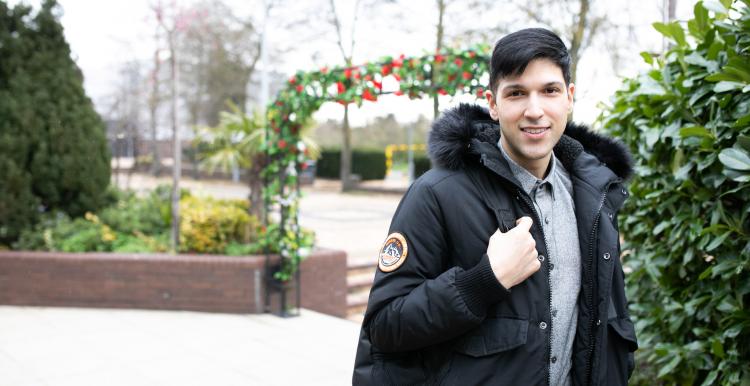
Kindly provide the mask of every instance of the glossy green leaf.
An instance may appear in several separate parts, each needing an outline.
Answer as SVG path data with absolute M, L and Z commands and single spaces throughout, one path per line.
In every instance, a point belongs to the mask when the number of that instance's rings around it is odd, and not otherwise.
M 705 248 L 706 252 L 710 252 L 712 251 L 722 244 L 731 233 L 732 232 L 726 232 L 720 236 L 713 239 Z
M 750 170 L 750 157 L 747 152 L 739 149 L 733 148 L 727 148 L 722 151 L 719 155 L 719 159 L 726 167 L 737 170 Z
M 714 137 L 705 127 L 699 126 L 691 126 L 682 128 L 679 132 L 681 137 L 685 138 L 690 137 Z
M 714 88 L 714 92 L 719 93 L 736 90 L 741 90 L 744 86 L 744 84 L 739 82 L 731 81 L 719 81 Z
M 680 356 L 673 353 L 672 355 L 676 355 L 669 362 L 660 369 L 657 375 L 657 377 L 661 378 L 670 373 L 679 365 L 681 361 L 681 357 Z

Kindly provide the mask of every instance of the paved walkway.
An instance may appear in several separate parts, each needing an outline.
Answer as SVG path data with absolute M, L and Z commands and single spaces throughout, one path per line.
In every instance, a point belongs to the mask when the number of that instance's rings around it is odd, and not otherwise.
M 125 385 L 129 386 L 256 385 L 350 385 L 359 326 L 349 321 L 305 310 L 297 317 L 285 319 L 269 315 L 238 315 L 189 312 L 0 306 L 0 385 L 15 386 L 105 386 Z

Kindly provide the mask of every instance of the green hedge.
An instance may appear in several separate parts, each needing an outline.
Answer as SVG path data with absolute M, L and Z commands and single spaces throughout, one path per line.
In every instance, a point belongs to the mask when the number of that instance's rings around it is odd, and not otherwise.
M 417 178 L 426 172 L 431 168 L 431 162 L 428 156 L 422 155 L 414 155 L 414 162 L 415 178 Z
M 383 150 L 375 149 L 354 149 L 352 156 L 352 173 L 360 176 L 362 180 L 373 180 L 384 179 L 386 174 L 385 155 Z M 340 158 L 341 154 L 339 149 L 322 149 L 321 155 L 316 164 L 316 176 L 323 178 L 340 179 Z
M 696 43 L 689 43 L 681 23 L 654 23 L 655 28 L 672 41 L 673 45 L 663 57 L 655 58 L 645 52 L 642 56 L 653 69 L 635 78 L 626 80 L 603 118 L 604 128 L 627 144 L 635 157 L 637 174 L 630 186 L 632 195 L 621 212 L 620 225 L 625 240 L 623 255 L 631 314 L 635 321 L 639 341 L 633 385 L 750 385 L 750 190 L 750 31 L 750 12 L 746 4 L 722 0 L 698 2 L 694 8 L 695 18 L 687 23 L 688 33 Z

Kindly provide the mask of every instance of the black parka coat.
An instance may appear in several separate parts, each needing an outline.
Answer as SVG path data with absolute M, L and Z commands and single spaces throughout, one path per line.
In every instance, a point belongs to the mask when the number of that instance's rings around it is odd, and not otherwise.
M 534 220 L 531 230 L 539 254 L 548 255 L 539 219 L 528 196 L 513 175 L 498 148 L 499 128 L 484 108 L 464 104 L 443 114 L 433 126 L 429 141 L 429 150 L 434 168 L 415 181 L 403 198 L 393 218 L 389 234 L 397 233 L 403 236 L 409 251 L 398 268 L 390 272 L 377 270 L 360 336 L 353 378 L 354 385 L 404 385 L 427 384 L 454 385 L 548 385 L 552 327 L 549 273 L 549 259 L 542 263 L 540 270 L 509 291 L 502 287 L 493 274 L 486 252 L 490 236 L 499 228 L 505 232 L 513 227 L 517 218 L 528 216 Z M 634 326 L 628 314 L 620 256 L 617 214 L 628 194 L 622 183 L 632 172 L 629 153 L 620 143 L 594 133 L 582 126 L 569 123 L 554 152 L 571 175 L 582 261 L 577 330 L 573 348 L 572 377 L 575 385 L 625 385 L 633 368 L 632 352 L 637 348 Z

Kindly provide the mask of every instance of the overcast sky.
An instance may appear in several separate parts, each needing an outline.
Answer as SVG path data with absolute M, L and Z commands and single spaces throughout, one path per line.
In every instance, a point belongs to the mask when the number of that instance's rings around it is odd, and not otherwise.
M 118 81 L 118 69 L 127 61 L 138 60 L 148 65 L 154 50 L 154 24 L 148 0 L 58 0 L 63 8 L 62 24 L 74 58 L 84 73 L 87 93 L 95 102 L 99 111 L 103 111 L 108 96 L 114 94 Z M 360 17 L 361 24 L 357 36 L 356 62 L 375 60 L 384 55 L 404 53 L 408 55 L 419 55 L 434 45 L 434 26 L 437 13 L 433 0 L 416 0 L 399 5 L 403 15 L 410 15 L 410 30 L 407 35 L 392 28 L 393 22 L 377 20 L 389 14 L 374 15 L 364 12 Z M 598 103 L 608 99 L 622 82 L 614 73 L 608 54 L 601 50 L 588 50 L 579 66 L 575 113 L 577 121 L 590 122 L 599 114 Z M 621 1 L 605 3 L 623 18 L 628 18 L 635 28 L 641 48 L 625 61 L 620 73 L 631 76 L 645 67 L 637 52 L 661 46 L 660 36 L 650 28 L 651 23 L 661 20 L 661 0 L 649 0 L 634 2 Z M 332 34 L 317 42 L 299 41 L 298 59 L 273 64 L 275 69 L 291 75 L 296 69 L 311 70 L 326 64 L 335 65 L 341 62 L 341 56 Z M 414 120 L 420 114 L 432 117 L 432 104 L 430 100 L 414 101 L 395 96 L 382 98 L 378 103 L 367 103 L 352 113 L 354 125 L 361 124 L 375 116 L 393 113 L 402 121 Z M 226 0 L 240 17 L 259 11 L 253 8 L 254 1 Z M 315 117 L 319 120 L 341 117 L 342 109 L 336 104 L 325 105 Z M 694 1 L 678 0 L 678 19 L 684 20 L 690 17 Z M 270 30 L 270 42 L 297 38 L 282 30 Z M 352 1 L 336 1 L 343 19 L 350 19 Z M 474 100 L 470 97 L 453 98 L 446 96 L 441 102 L 441 109 L 460 100 Z M 481 17 L 492 19 L 492 15 L 477 15 L 478 23 Z M 177 1 L 178 5 L 187 5 L 192 1 Z M 273 17 L 284 18 L 285 14 L 277 12 Z M 39 1 L 25 1 L 38 7 Z M 315 59 L 311 59 L 312 52 L 319 52 Z M 11 5 L 19 2 L 10 0 Z

